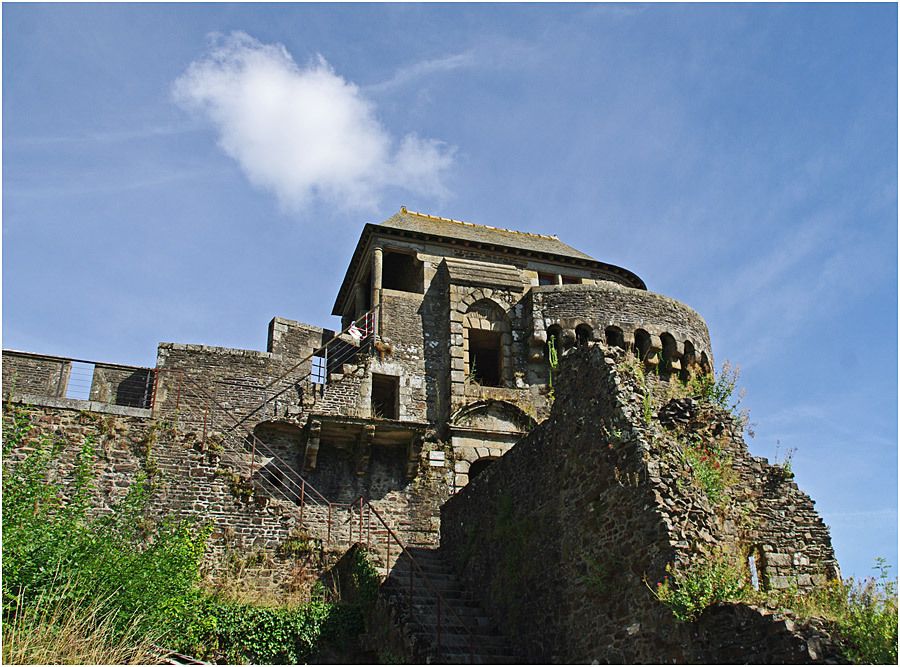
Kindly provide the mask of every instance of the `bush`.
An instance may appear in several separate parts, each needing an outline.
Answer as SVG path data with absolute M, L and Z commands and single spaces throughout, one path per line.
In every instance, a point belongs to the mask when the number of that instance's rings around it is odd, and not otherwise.
M 146 478 L 140 478 L 111 512 L 98 516 L 88 512 L 94 489 L 93 465 L 95 461 L 93 440 L 86 437 L 77 453 L 68 485 L 62 481 L 60 457 L 66 441 L 31 435 L 32 427 L 27 410 L 11 410 L 4 421 L 3 505 L 2 510 L 4 635 L 21 637 L 27 628 L 31 633 L 50 632 L 57 620 L 79 618 L 73 627 L 88 628 L 92 622 L 98 624 L 95 634 L 114 644 L 126 638 L 142 637 L 155 641 L 167 641 L 170 618 L 184 608 L 197 579 L 207 532 L 187 522 L 165 519 L 150 527 L 145 514 L 148 494 Z M 9 455 L 20 446 L 28 455 L 13 461 Z
M 706 607 L 719 602 L 737 601 L 746 597 L 749 588 L 745 574 L 725 553 L 719 552 L 707 559 L 696 561 L 683 570 L 675 571 L 670 564 L 666 567 L 667 574 L 652 592 L 663 603 L 669 606 L 676 618 L 683 621 L 693 621 Z
M 898 614 L 897 581 L 889 578 L 889 569 L 882 558 L 875 561 L 880 577 L 860 582 L 850 579 L 845 581 L 833 580 L 809 592 L 800 593 L 796 590 L 756 591 L 748 585 L 746 571 L 724 552 L 719 552 L 708 558 L 696 561 L 684 569 L 675 571 L 670 564 L 666 569 L 667 575 L 652 591 L 659 601 L 668 606 L 680 621 L 694 621 L 706 607 L 719 602 L 749 602 L 791 610 L 800 618 L 820 617 L 832 622 L 842 643 L 845 657 L 856 664 L 898 664 Z
M 767 594 L 782 606 L 790 608 L 803 617 L 818 616 L 832 621 L 845 645 L 846 657 L 854 663 L 867 664 L 898 664 L 898 616 L 897 581 L 889 578 L 889 568 L 883 559 L 877 559 L 875 569 L 879 570 L 879 577 L 860 581 L 851 578 L 844 581 L 832 580 L 808 593 L 801 593 L 791 590 Z
M 310 660 L 322 645 L 343 646 L 363 632 L 363 609 L 373 601 L 378 583 L 377 575 L 361 553 L 350 572 L 362 593 L 359 604 L 349 605 L 318 599 L 297 607 L 268 607 L 238 602 L 204 592 L 196 585 L 209 528 L 170 518 L 151 521 L 147 515 L 149 485 L 145 476 L 137 479 L 123 500 L 101 516 L 90 511 L 95 488 L 93 439 L 85 438 L 69 471 L 59 455 L 73 446 L 61 439 L 35 435 L 27 410 L 9 408 L 3 424 L 2 588 L 3 596 L 3 661 L 7 663 L 92 664 L 155 663 L 151 645 L 157 643 L 178 651 L 232 663 L 291 664 Z M 307 548 L 297 533 L 291 547 Z M 13 461 L 12 452 L 26 456 Z

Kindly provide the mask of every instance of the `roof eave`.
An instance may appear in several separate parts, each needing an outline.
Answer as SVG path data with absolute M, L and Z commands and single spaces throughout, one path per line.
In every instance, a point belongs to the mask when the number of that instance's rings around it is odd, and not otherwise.
M 642 279 L 631 271 L 618 266 L 590 258 L 575 257 L 540 251 L 520 248 L 515 246 L 485 242 L 479 242 L 431 234 L 419 231 L 408 230 L 368 223 L 364 227 L 339 291 L 331 315 L 341 316 L 343 307 L 347 299 L 351 281 L 358 270 L 358 264 L 364 254 L 370 236 L 375 232 L 398 238 L 415 239 L 437 242 L 453 246 L 477 246 L 484 249 L 534 258 L 545 259 L 558 263 L 597 269 L 612 273 L 625 279 L 631 287 L 646 290 L 646 285 Z

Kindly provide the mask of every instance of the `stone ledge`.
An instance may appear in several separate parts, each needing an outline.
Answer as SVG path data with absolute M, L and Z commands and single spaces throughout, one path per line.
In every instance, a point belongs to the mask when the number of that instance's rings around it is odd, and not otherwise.
M 165 343 L 158 344 L 158 349 L 163 350 L 168 350 L 194 352 L 239 356 L 269 359 L 282 359 L 281 354 L 262 351 L 212 346 L 197 344 Z
M 19 393 L 7 398 L 12 402 L 36 406 L 65 409 L 146 418 L 152 418 L 152 409 L 122 406 L 96 401 L 51 397 L 25 393 Z

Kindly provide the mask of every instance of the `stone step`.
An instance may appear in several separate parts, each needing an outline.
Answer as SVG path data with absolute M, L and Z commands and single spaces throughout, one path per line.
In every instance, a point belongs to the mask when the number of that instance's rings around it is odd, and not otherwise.
M 455 651 L 451 652 L 445 651 L 441 651 L 441 658 L 443 663 L 450 664 L 517 664 L 521 662 L 518 658 L 509 654 L 485 656 L 477 654 L 471 655 L 467 652 L 459 652 Z

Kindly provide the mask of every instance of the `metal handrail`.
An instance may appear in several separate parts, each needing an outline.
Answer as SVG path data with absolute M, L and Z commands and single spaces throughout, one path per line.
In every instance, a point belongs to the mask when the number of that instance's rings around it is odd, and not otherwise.
M 264 450 L 271 459 L 281 463 L 284 467 L 274 466 L 283 472 L 291 472 L 285 479 L 295 485 L 299 486 L 292 476 L 296 474 L 300 479 L 304 488 L 311 490 L 323 503 L 330 504 L 329 500 L 301 475 L 297 473 L 275 452 L 244 425 L 236 420 L 227 409 L 222 406 L 215 398 L 209 396 L 204 389 L 191 379 L 184 376 L 183 371 L 176 371 L 181 375 L 180 380 L 184 385 L 193 389 L 199 393 L 201 397 L 227 415 L 235 422 L 235 426 L 243 429 L 247 438 L 251 438 L 252 450 L 252 455 L 255 459 L 255 452 L 259 449 Z M 252 457 L 249 478 L 253 474 L 254 462 Z M 235 432 L 233 430 L 222 434 L 226 437 Z
M 316 357 L 321 357 L 321 353 L 327 351 L 330 346 L 338 341 L 345 342 L 341 337 L 348 332 L 359 323 L 364 323 L 364 331 L 370 331 L 369 322 L 371 317 L 371 332 L 363 340 L 370 341 L 376 338 L 377 309 L 373 308 L 337 334 L 321 347 L 316 349 L 270 382 L 262 387 L 262 392 L 266 391 L 279 382 L 285 379 L 294 371 Z M 287 386 L 278 392 L 268 397 L 256 407 L 246 414 L 236 423 L 240 424 L 244 422 L 270 402 L 290 390 L 291 386 L 306 380 L 312 375 L 308 370 L 304 375 L 292 381 L 292 385 Z M 359 350 L 364 348 L 361 342 Z M 348 354 L 345 358 L 350 358 Z
M 409 576 L 409 609 L 411 614 L 415 614 L 412 602 L 413 582 L 413 567 L 422 580 L 428 590 L 435 598 L 436 602 L 437 624 L 436 649 L 439 654 L 442 650 L 441 643 L 442 616 L 441 612 L 442 606 L 450 611 L 459 625 L 464 631 L 469 652 L 470 663 L 474 662 L 474 649 L 471 629 L 462 619 L 452 606 L 448 605 L 443 596 L 429 583 L 424 571 L 394 531 L 370 502 L 361 494 L 350 506 L 350 516 L 347 521 L 351 523 L 350 540 L 352 544 L 352 526 L 353 512 L 358 504 L 360 515 L 360 540 L 361 538 L 363 506 L 368 507 L 370 520 L 372 513 L 384 527 L 387 532 L 388 539 L 386 539 L 387 551 L 385 559 L 385 577 L 389 576 L 390 566 L 390 537 L 394 540 L 409 560 L 411 566 Z M 370 524 L 367 531 L 371 530 Z

